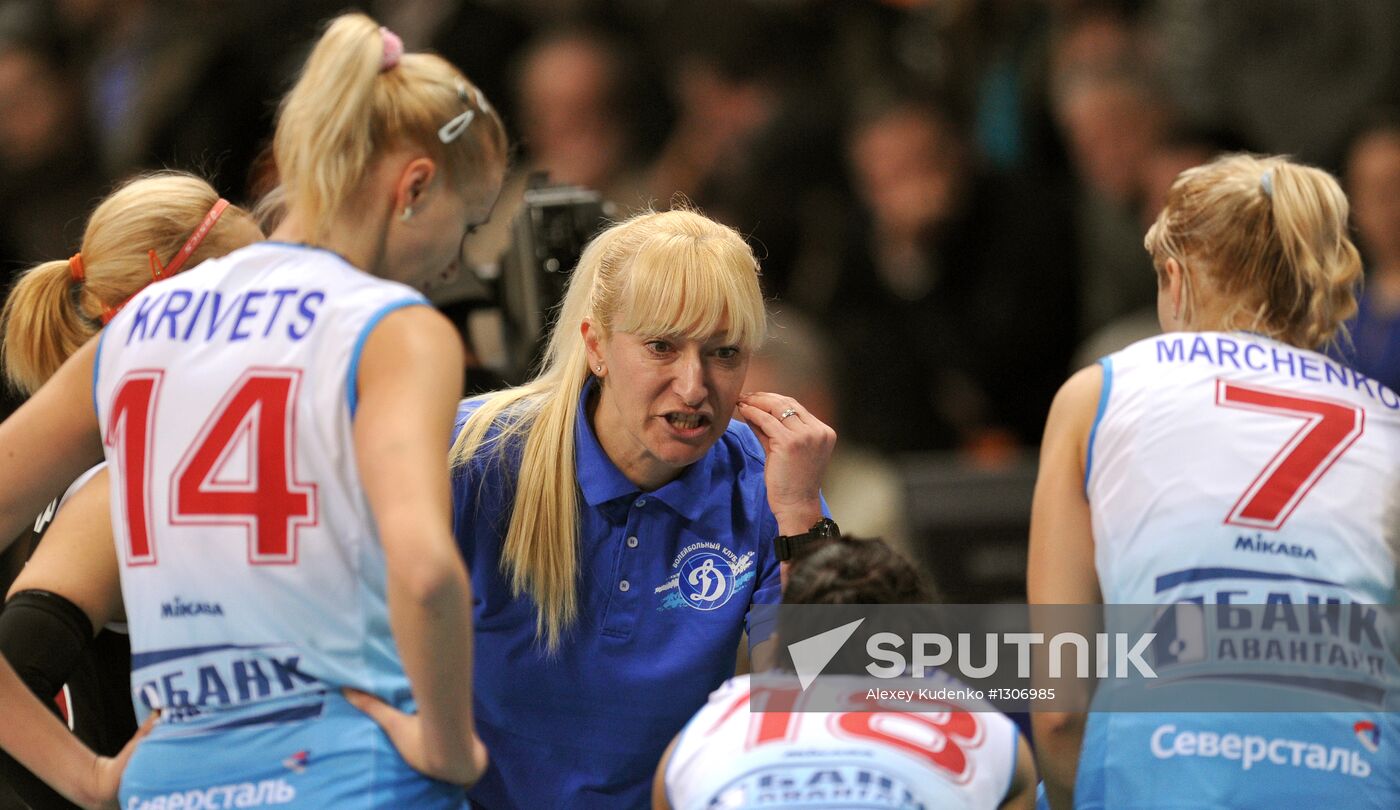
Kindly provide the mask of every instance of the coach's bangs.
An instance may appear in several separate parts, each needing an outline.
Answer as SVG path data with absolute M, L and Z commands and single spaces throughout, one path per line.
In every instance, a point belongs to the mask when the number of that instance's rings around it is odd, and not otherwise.
M 731 238 L 668 234 L 657 236 L 641 246 L 624 273 L 618 310 L 613 326 L 617 330 L 639 335 L 684 337 L 704 342 L 722 333 L 724 340 L 749 351 L 758 349 L 766 335 L 766 320 L 758 278 L 758 269 L 750 248 L 736 235 Z

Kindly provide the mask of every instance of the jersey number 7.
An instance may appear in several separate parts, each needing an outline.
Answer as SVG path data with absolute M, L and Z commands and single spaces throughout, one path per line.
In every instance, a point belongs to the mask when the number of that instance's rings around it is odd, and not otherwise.
M 1270 460 L 1240 497 L 1225 520 L 1226 524 L 1269 530 L 1280 529 L 1301 501 L 1326 472 L 1363 433 L 1365 413 L 1362 408 L 1346 403 L 1260 387 L 1216 381 L 1216 405 L 1303 420 L 1302 424 Z
M 296 564 L 297 558 L 296 530 L 317 523 L 317 486 L 298 481 L 294 468 L 295 401 L 301 374 L 298 369 L 256 368 L 246 371 L 216 407 L 172 473 L 169 488 L 169 523 L 177 525 L 233 525 L 247 528 L 249 564 Z M 127 566 L 156 564 L 157 556 L 151 513 L 151 477 L 157 404 L 163 373 L 155 369 L 129 372 L 116 387 L 106 433 L 106 444 L 114 449 L 121 482 L 113 493 L 128 531 Z

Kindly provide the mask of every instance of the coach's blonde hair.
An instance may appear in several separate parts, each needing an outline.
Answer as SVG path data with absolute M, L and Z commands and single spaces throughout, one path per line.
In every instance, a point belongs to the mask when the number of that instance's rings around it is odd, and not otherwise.
M 70 260 L 49 261 L 27 269 L 17 280 L 0 315 L 3 330 L 5 375 L 13 386 L 26 394 L 35 391 L 78 349 L 100 330 L 104 308 L 117 308 L 154 279 L 147 251 L 154 249 L 161 261 L 169 262 L 198 227 L 218 199 L 218 193 L 204 180 L 185 173 L 163 172 L 133 179 L 105 198 L 89 216 L 79 254 L 84 272 L 81 281 L 72 278 Z M 207 258 L 222 256 L 249 243 L 249 235 L 257 233 L 248 213 L 230 205 L 183 265 L 188 270 Z
M 580 325 L 588 318 L 607 335 L 616 332 L 707 340 L 722 331 L 726 340 L 751 351 L 763 343 L 766 323 L 755 255 L 739 233 L 690 210 L 644 213 L 606 229 L 587 246 L 570 281 L 538 375 L 528 384 L 484 396 L 457 438 L 453 450 L 454 466 L 494 447 L 494 463 L 500 463 L 508 446 L 523 447 L 501 563 L 516 596 L 528 594 L 537 604 L 536 635 L 553 651 L 577 618 L 578 518 L 575 435 L 578 401 L 591 375 Z
M 1168 257 L 1197 272 L 1227 304 L 1220 323 L 1208 327 L 1253 330 L 1301 347 L 1316 349 L 1332 341 L 1357 309 L 1356 290 L 1361 278 L 1361 260 L 1348 232 L 1348 202 L 1337 181 L 1323 170 L 1294 163 L 1285 158 L 1235 154 L 1183 172 L 1174 183 L 1165 206 L 1146 236 L 1145 245 L 1160 273 Z M 1186 306 L 1195 306 L 1195 296 L 1187 273 Z
M 271 196 L 281 206 L 299 211 L 316 239 L 324 238 L 334 218 L 359 189 L 374 159 L 387 150 L 409 145 L 421 148 L 446 168 L 447 179 L 458 188 L 465 188 L 502 167 L 507 159 L 507 140 L 502 121 L 483 96 L 458 69 L 436 54 L 403 54 L 395 65 L 382 70 L 386 42 L 379 25 L 363 14 L 351 13 L 334 18 L 311 53 L 295 86 L 283 100 L 272 146 L 281 185 Z M 444 144 L 438 134 L 442 127 L 468 110 L 474 116 L 460 136 Z

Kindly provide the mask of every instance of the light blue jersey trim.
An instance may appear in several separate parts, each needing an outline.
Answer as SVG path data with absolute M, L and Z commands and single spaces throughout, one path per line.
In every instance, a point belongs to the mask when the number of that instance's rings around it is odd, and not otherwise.
M 92 376 L 92 390 L 91 394 L 93 402 L 94 412 L 97 418 L 100 433 L 103 426 L 103 422 L 98 401 L 98 385 L 100 370 L 101 355 L 106 333 L 105 328 L 99 332 L 97 347 L 95 351 L 94 362 Z
M 358 396 L 357 395 L 358 367 L 363 348 L 370 334 L 383 318 L 395 311 L 409 306 L 428 305 L 426 299 L 419 297 L 413 297 L 398 300 L 385 305 L 371 315 L 357 337 L 351 353 L 347 377 L 347 400 L 351 417 L 356 413 Z
M 1103 377 L 1100 396 L 1096 414 L 1090 431 L 1086 453 L 1084 480 L 1084 489 L 1087 497 L 1093 462 L 1093 453 L 1096 435 L 1097 431 L 1106 411 L 1110 397 L 1112 382 L 1112 362 L 1111 357 L 1104 357 L 1098 361 L 1103 370 Z

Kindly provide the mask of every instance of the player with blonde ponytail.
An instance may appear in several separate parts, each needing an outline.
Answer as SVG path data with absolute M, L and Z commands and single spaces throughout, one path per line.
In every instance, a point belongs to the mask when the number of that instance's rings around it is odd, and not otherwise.
M 204 179 L 177 172 L 161 172 L 129 180 L 104 199 L 90 215 L 79 251 L 67 260 L 49 261 L 26 270 L 17 280 L 0 315 L 5 374 L 11 386 L 31 395 L 100 329 L 129 298 L 151 283 L 263 238 L 247 212 L 224 201 Z M 7 593 L 5 610 L 0 613 L 0 654 L 24 675 L 26 685 L 45 701 L 57 697 L 76 737 L 100 754 L 117 755 L 136 729 L 129 700 L 113 687 L 129 678 L 129 649 L 124 631 L 106 626 L 121 619 L 116 556 L 111 537 L 106 474 L 101 465 L 78 477 L 34 524 L 33 534 L 20 540 L 9 552 L 32 555 Z M 5 754 L 0 757 L 0 773 L 21 798 L 34 807 L 68 806 L 53 790 Z
M 161 280 L 126 300 L 114 295 L 83 304 L 110 322 L 98 338 L 85 344 L 0 431 L 0 531 L 11 532 L 65 479 L 105 452 L 109 463 L 113 532 L 132 646 L 132 696 L 138 711 L 161 717 L 121 775 L 122 806 L 293 804 L 300 807 L 460 807 L 463 787 L 478 778 L 486 761 L 461 673 L 471 671 L 470 583 L 451 539 L 449 478 L 442 460 L 461 383 L 463 355 L 454 327 L 428 305 L 422 291 L 457 271 L 464 233 L 490 216 L 509 152 L 502 123 L 483 95 L 456 69 L 435 55 L 405 53 L 398 37 L 361 14 L 332 20 L 282 107 L 273 144 L 281 185 L 275 194 L 278 224 L 268 240 L 172 276 L 176 261 L 152 252 L 150 270 Z M 109 799 L 115 780 L 89 789 L 70 776 L 81 758 L 66 751 L 59 764 L 20 756 L 59 788 L 93 805 Z M 6 749 L 55 755 L 56 742 L 0 735 Z M 84 246 L 83 279 L 99 270 Z M 43 459 L 20 470 L 14 458 Z
M 1361 261 L 1349 235 L 1348 202 L 1333 176 L 1281 157 L 1228 155 L 1180 173 L 1145 241 L 1158 273 L 1158 317 L 1166 334 L 1134 344 L 1075 374 L 1060 390 L 1048 417 L 1031 517 L 1027 596 L 1032 604 L 1217 604 L 1286 606 L 1322 603 L 1396 605 L 1400 493 L 1400 395 L 1320 353 L 1355 310 Z M 1165 697 L 1172 717 L 1141 711 L 1032 715 L 1040 769 L 1054 808 L 1229 808 L 1325 805 L 1344 795 L 1348 807 L 1400 807 L 1400 748 L 1357 745 L 1356 729 L 1372 728 L 1383 740 L 1400 736 L 1400 721 L 1381 704 L 1341 703 L 1326 687 L 1338 673 L 1305 668 L 1306 659 L 1292 658 L 1278 668 L 1297 677 L 1286 682 L 1250 672 L 1248 689 L 1233 692 L 1228 677 L 1210 681 L 1222 704 L 1273 697 L 1277 711 L 1248 714 L 1198 711 Z M 1204 742 L 1212 737 L 1294 741 L 1310 750 L 1356 750 L 1356 760 L 1342 770 L 1276 757 L 1252 771 L 1229 754 L 1210 755 Z M 1156 694 L 1171 694 L 1172 672 L 1159 666 Z M 1310 706 L 1355 707 L 1349 714 L 1286 711 Z
M 79 251 L 68 259 L 44 262 L 23 272 L 15 283 L 0 315 L 4 344 L 4 370 L 11 384 L 25 394 L 32 394 L 74 353 L 98 332 L 134 294 L 155 281 L 263 238 L 247 211 L 226 204 L 214 215 L 221 201 L 216 191 L 199 177 L 176 172 L 161 172 L 130 180 L 102 201 L 90 216 Z M 213 220 L 188 253 L 180 255 L 207 218 Z M 150 253 L 170 261 L 159 271 Z

